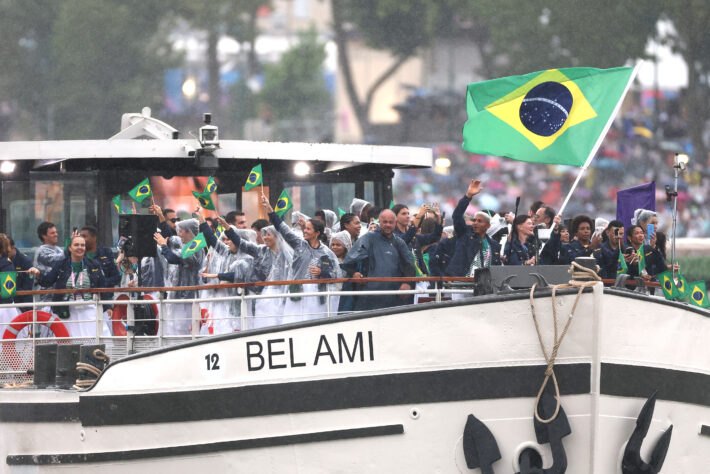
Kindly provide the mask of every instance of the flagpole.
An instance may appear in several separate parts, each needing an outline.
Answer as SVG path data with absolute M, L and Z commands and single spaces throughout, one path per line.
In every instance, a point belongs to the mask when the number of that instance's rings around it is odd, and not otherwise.
M 613 122 L 629 89 L 635 78 L 639 68 L 643 61 L 639 61 L 634 68 L 623 92 L 619 99 L 602 132 L 599 136 L 594 146 L 590 152 L 584 164 L 580 170 L 571 188 L 558 212 L 561 216 L 570 199 L 581 179 L 585 171 L 589 166 Z M 550 229 L 554 230 L 555 224 L 554 221 Z

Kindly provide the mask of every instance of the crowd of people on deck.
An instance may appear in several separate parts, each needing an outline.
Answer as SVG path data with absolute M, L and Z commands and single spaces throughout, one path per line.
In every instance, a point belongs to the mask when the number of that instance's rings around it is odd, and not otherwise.
M 476 270 L 498 265 L 564 265 L 582 256 L 595 258 L 602 278 L 615 279 L 620 271 L 649 280 L 667 269 L 664 235 L 658 230 L 658 217 L 654 212 L 638 209 L 631 227 L 618 222 L 577 214 L 567 227 L 554 209 L 539 200 L 525 213 L 496 213 L 490 210 L 467 212 L 472 199 L 484 189 L 480 180 L 472 179 L 452 214 L 453 225 L 447 226 L 437 204 L 422 205 L 413 216 L 406 204 L 395 204 L 388 209 L 379 209 L 363 199 L 354 198 L 348 212 L 339 217 L 329 209 L 318 210 L 312 218 L 294 210 L 288 223 L 275 211 L 264 194 L 260 203 L 269 218 L 250 221 L 241 210 L 211 218 L 197 205 L 191 219 L 179 220 L 173 210 L 151 205 L 148 210 L 159 218 L 159 227 L 153 236 L 157 256 L 137 259 L 98 245 L 96 228 L 88 225 L 72 233 L 66 248 L 60 247 L 56 225 L 42 221 L 36 232 L 41 243 L 32 260 L 16 248 L 11 238 L 0 233 L 0 272 L 17 271 L 18 290 L 46 289 L 71 290 L 103 288 L 152 288 L 148 295 L 158 300 L 161 288 L 172 288 L 166 293 L 165 314 L 160 316 L 162 334 L 179 336 L 195 333 L 194 322 L 199 321 L 201 334 L 219 334 L 364 310 L 390 307 L 416 302 L 430 287 L 430 282 L 400 280 L 422 276 L 473 277 Z M 59 292 L 40 295 L 38 309 L 59 316 L 73 338 L 112 334 L 113 305 L 97 302 L 90 292 Z M 0 325 L 2 329 L 21 312 L 31 307 L 32 295 L 16 296 L 0 300 L 1 304 L 16 302 L 21 308 L 0 308 Z M 242 299 L 234 286 L 194 289 L 222 282 L 255 284 L 245 288 L 245 295 L 262 297 Z M 183 251 L 202 233 L 207 247 L 191 253 Z M 200 318 L 195 318 L 192 299 L 202 298 Z M 359 279 L 376 277 L 400 278 L 394 281 L 383 280 L 358 283 Z M 114 293 L 101 292 L 100 300 L 114 300 Z M 339 278 L 350 278 L 341 284 L 327 281 Z M 266 286 L 263 282 L 293 282 Z M 67 301 L 79 301 L 73 305 L 61 305 Z M 415 288 L 423 294 L 406 292 Z

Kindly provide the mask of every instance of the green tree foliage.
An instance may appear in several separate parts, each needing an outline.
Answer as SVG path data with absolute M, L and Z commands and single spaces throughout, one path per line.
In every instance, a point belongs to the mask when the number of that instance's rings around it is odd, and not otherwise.
M 56 129 L 58 138 L 103 138 L 118 132 L 120 112 L 139 111 L 142 106 L 157 106 L 162 102 L 163 72 L 168 64 L 170 46 L 155 38 L 164 14 L 162 1 L 119 0 L 65 0 L 55 22 L 52 50 L 56 60 L 54 75 L 53 100 L 56 105 Z
M 268 108 L 268 113 L 272 118 L 277 119 L 316 118 L 327 112 L 330 105 L 330 95 L 327 90 L 323 74 L 323 63 L 326 57 L 324 45 L 318 42 L 316 31 L 312 30 L 299 35 L 299 43 L 285 53 L 277 64 L 265 66 L 265 84 L 259 95 L 259 103 Z
M 107 138 L 119 130 L 121 112 L 140 111 L 143 106 L 157 107 L 162 101 L 163 71 L 170 62 L 170 46 L 159 38 L 168 36 L 161 28 L 169 2 L 165 0 L 65 0 L 61 2 L 48 2 L 39 0 L 7 1 L 0 2 L 0 29 L 3 41 L 0 56 L 3 66 L 1 98 L 12 102 L 37 132 L 30 138 Z
M 669 0 L 664 3 L 663 12 L 665 17 L 672 22 L 674 30 L 662 38 L 674 51 L 682 56 L 688 66 L 688 87 L 684 98 L 688 117 L 688 123 L 694 149 L 694 158 L 693 163 L 707 178 L 710 174 L 702 163 L 707 161 L 708 151 L 702 139 L 703 132 L 706 122 L 710 116 L 708 109 L 710 105 L 710 34 L 708 34 L 708 24 L 710 24 L 710 3 L 705 0 Z
M 627 61 L 643 57 L 647 41 L 656 35 L 656 24 L 660 14 L 660 2 L 656 0 L 637 2 L 630 0 L 601 0 L 594 2 L 575 0 L 560 2 L 549 0 L 529 0 L 522 2 L 511 0 L 461 0 L 457 7 L 460 23 L 467 26 L 460 31 L 462 35 L 470 37 L 478 46 L 488 73 L 494 76 L 524 73 L 556 67 L 582 66 L 607 68 L 624 65 Z
M 52 119 L 53 109 L 50 97 L 53 78 L 54 59 L 51 46 L 54 22 L 61 3 L 38 0 L 2 0 L 0 4 L 0 62 L 2 69 L 0 76 L 0 101 L 7 101 L 18 109 L 20 117 L 14 121 L 15 127 L 24 131 L 23 138 L 33 138 L 37 136 L 53 138 Z
M 436 2 L 428 0 L 413 0 L 405 2 L 394 0 L 331 0 L 331 7 L 335 40 L 338 47 L 338 60 L 348 96 L 363 134 L 368 136 L 370 127 L 369 112 L 373 98 L 379 87 L 422 47 L 429 46 L 434 38 L 443 31 L 451 17 L 453 0 L 441 0 Z M 394 57 L 392 65 L 373 81 L 362 96 L 358 91 L 351 70 L 348 42 L 353 38 L 362 37 L 368 45 L 375 48 L 390 51 Z

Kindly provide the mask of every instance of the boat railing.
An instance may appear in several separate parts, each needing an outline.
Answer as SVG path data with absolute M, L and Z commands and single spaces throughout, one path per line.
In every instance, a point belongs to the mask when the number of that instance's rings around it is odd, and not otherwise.
M 325 317 L 330 318 L 356 311 L 338 311 L 337 301 L 344 296 L 396 295 L 400 296 L 413 295 L 424 297 L 423 301 L 445 301 L 455 295 L 471 295 L 474 278 L 444 277 L 421 277 L 417 278 L 394 278 L 330 279 L 218 284 L 174 287 L 106 288 L 95 289 L 18 291 L 17 296 L 32 296 L 32 301 L 0 305 L 0 308 L 14 308 L 18 310 L 15 319 L 0 324 L 0 383 L 30 380 L 34 365 L 34 347 L 39 344 L 55 343 L 66 344 L 103 344 L 112 361 L 135 353 L 228 332 Z M 254 313 L 256 301 L 310 298 L 321 298 L 325 304 L 318 313 L 301 310 L 296 313 Z M 348 282 L 363 284 L 373 282 L 414 283 L 412 290 L 380 291 L 355 290 L 345 291 L 337 289 L 339 285 Z M 56 314 L 67 307 L 89 307 L 92 311 L 83 311 L 79 318 L 61 319 Z M 171 305 L 189 305 L 190 310 L 184 318 L 171 317 Z M 182 318 L 183 327 L 190 328 L 182 334 L 171 334 L 165 329 L 170 324 L 180 323 Z M 154 306 L 150 319 L 141 319 L 137 314 L 137 307 Z M 294 291 L 294 285 L 309 285 L 320 284 L 318 291 Z M 95 326 L 90 335 L 77 335 L 79 326 L 86 327 L 90 322 Z M 150 335 L 136 330 L 141 323 L 156 325 Z M 75 296 L 67 301 L 46 301 L 58 294 Z M 174 293 L 192 291 L 196 294 L 190 298 L 176 298 Z M 451 282 L 466 284 L 469 288 L 449 288 Z M 416 288 L 416 283 L 430 282 L 431 288 Z M 203 290 L 218 290 L 205 296 Z M 279 290 L 258 292 L 266 287 Z M 218 308 L 217 303 L 232 303 Z M 107 294 L 113 294 L 111 299 L 105 299 Z M 154 299 L 143 299 L 145 294 Z M 112 315 L 104 310 L 110 307 Z M 88 298 L 76 296 L 90 294 Z
M 393 278 L 330 279 L 221 284 L 174 287 L 106 288 L 98 289 L 19 291 L 17 296 L 32 296 L 31 302 L 0 305 L 0 308 L 17 308 L 19 314 L 12 322 L 6 321 L 0 325 L 0 383 L 30 380 L 34 364 L 33 356 L 35 345 L 51 343 L 72 344 L 104 344 L 108 355 L 114 360 L 139 352 L 215 335 L 318 318 L 330 318 L 356 311 L 338 311 L 339 298 L 390 295 L 406 296 L 413 295 L 418 303 L 439 302 L 457 298 L 473 297 L 475 289 L 475 279 L 471 277 L 437 277 Z M 302 308 L 292 314 L 287 310 L 273 314 L 255 309 L 257 301 L 320 298 L 318 313 Z M 361 289 L 350 291 L 339 289 L 339 284 L 351 283 L 356 287 L 369 282 L 410 283 L 411 290 L 378 291 Z M 181 334 L 172 334 L 165 328 L 170 324 L 180 323 L 180 318 L 171 315 L 171 305 L 189 305 L 190 309 L 182 319 L 183 327 L 189 328 Z M 79 318 L 62 319 L 55 315 L 62 307 L 91 307 Z M 145 308 L 152 305 L 152 312 L 146 320 L 136 315 L 138 306 Z M 318 291 L 296 291 L 295 285 L 309 285 L 320 284 Z M 45 301 L 58 294 L 75 295 L 75 299 L 64 301 Z M 177 299 L 174 295 L 178 291 L 195 291 L 194 297 Z M 95 325 L 88 335 L 78 335 L 76 329 L 82 324 L 85 332 L 88 323 Z M 153 324 L 153 331 L 140 331 L 140 324 Z M 90 299 L 76 298 L 77 294 L 91 294 Z M 218 290 L 207 295 L 200 293 L 204 290 Z M 108 306 L 112 306 L 111 315 L 105 310 Z M 257 292 L 267 286 L 271 291 Z M 101 299 L 112 293 L 112 299 Z M 219 308 L 218 303 L 229 303 Z M 228 294 L 219 290 L 231 290 Z

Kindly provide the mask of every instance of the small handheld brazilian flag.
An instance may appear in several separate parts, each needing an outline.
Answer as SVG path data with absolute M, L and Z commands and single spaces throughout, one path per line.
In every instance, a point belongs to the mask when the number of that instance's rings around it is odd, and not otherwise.
M 284 189 L 280 195 L 275 206 L 274 211 L 279 217 L 283 217 L 286 212 L 293 207 L 290 197 L 285 189 Z
M 248 191 L 262 184 L 262 168 L 261 164 L 256 165 L 250 172 L 245 184 L 245 191 Z
M 129 196 L 133 199 L 140 204 L 147 198 L 152 197 L 152 191 L 149 180 L 150 179 L 146 178 L 138 184 L 138 185 L 128 192 Z
M 0 298 L 5 299 L 10 298 L 14 296 L 17 290 L 17 272 L 2 272 L 0 275 Z
M 392 200 L 391 201 L 388 208 L 388 209 L 392 210 L 395 205 L 395 201 L 393 200 Z
M 210 176 L 204 190 L 203 194 L 209 193 L 213 193 L 217 192 L 218 187 L 215 182 L 214 178 Z
M 619 248 L 619 253 L 617 263 L 617 270 L 616 275 L 618 276 L 622 274 L 627 274 L 628 272 L 628 267 L 623 254 Z
M 199 203 L 202 208 L 209 210 L 214 210 L 216 209 L 210 193 L 206 191 L 203 193 L 199 193 L 193 190 L 192 193 Z
M 707 293 L 706 286 L 704 281 L 696 281 L 698 282 L 689 283 L 687 287 L 686 291 L 689 291 L 689 302 L 691 305 L 698 306 L 704 308 L 710 307 L 710 302 L 708 299 Z
M 337 208 L 338 214 L 338 218 L 341 218 L 345 213 L 346 215 L 346 211 L 345 211 L 339 207 Z
M 638 271 L 640 275 L 645 268 L 646 270 L 645 252 L 644 246 L 642 243 L 637 252 L 638 260 Z
M 112 197 L 112 203 L 118 214 L 120 214 L 122 213 L 121 206 L 121 199 L 120 195 L 119 195 Z
M 671 271 L 667 270 L 657 275 L 658 280 L 663 290 L 664 295 L 667 300 L 674 300 L 680 297 L 681 295 L 674 281 Z
M 689 285 L 687 281 L 683 275 L 679 272 L 678 273 L 678 280 L 676 284 L 679 294 L 679 299 L 682 299 L 688 296 L 689 296 L 687 292 Z
M 206 240 L 203 233 L 199 233 L 196 237 L 182 248 L 182 258 L 186 259 L 193 255 L 202 249 L 206 248 Z

